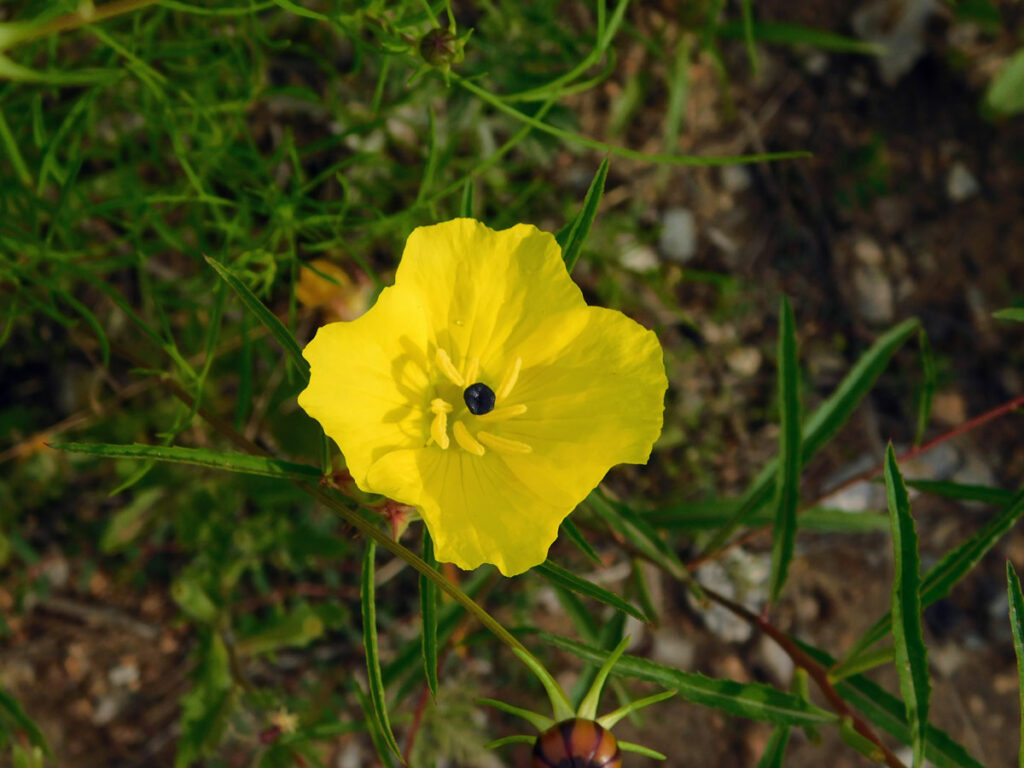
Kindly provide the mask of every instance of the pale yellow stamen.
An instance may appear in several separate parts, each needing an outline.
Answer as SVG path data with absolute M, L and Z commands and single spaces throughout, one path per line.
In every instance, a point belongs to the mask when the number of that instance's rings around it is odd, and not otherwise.
M 498 389 L 495 393 L 496 402 L 499 403 L 509 395 L 516 383 L 522 366 L 522 359 L 518 356 L 513 365 L 507 372 Z
M 472 358 L 467 367 L 464 378 L 467 385 L 471 384 L 476 382 L 479 374 L 480 366 L 479 358 Z
M 435 411 L 435 415 L 430 428 L 431 439 L 442 449 L 447 449 L 450 444 L 450 440 L 447 434 L 447 413 L 443 411 Z
M 449 413 L 453 412 L 453 406 L 446 401 L 440 398 L 436 398 L 431 401 L 430 409 L 434 414 Z
M 514 453 L 525 454 L 532 452 L 532 447 L 525 443 L 491 434 L 485 431 L 477 432 L 478 440 L 493 450 L 504 453 Z
M 461 387 L 465 386 L 465 382 L 454 365 L 449 355 L 444 349 L 438 348 L 436 355 L 436 362 L 446 376 L 457 386 Z
M 483 456 L 485 453 L 485 449 L 469 432 L 465 425 L 460 421 L 456 421 L 453 426 L 453 433 L 456 440 L 461 447 L 468 452 L 478 456 Z
M 496 409 L 484 414 L 477 416 L 479 420 L 487 422 L 494 422 L 506 420 L 523 414 L 527 412 L 527 407 L 524 403 Z

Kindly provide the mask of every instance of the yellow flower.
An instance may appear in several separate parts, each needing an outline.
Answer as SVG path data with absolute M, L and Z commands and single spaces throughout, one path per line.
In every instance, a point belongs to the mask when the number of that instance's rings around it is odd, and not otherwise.
M 299 404 L 339 446 L 357 486 L 418 508 L 432 536 L 437 558 L 470 570 L 489 561 L 508 577 L 543 562 L 562 521 L 617 462 L 644 463 L 661 429 L 666 379 L 661 348 L 655 335 L 618 311 L 588 306 L 567 272 L 555 237 L 526 224 L 497 232 L 470 218 L 415 229 L 408 239 L 393 287 L 384 289 L 373 308 L 357 320 L 324 325 L 303 352 L 311 367 L 310 385 L 299 395 Z

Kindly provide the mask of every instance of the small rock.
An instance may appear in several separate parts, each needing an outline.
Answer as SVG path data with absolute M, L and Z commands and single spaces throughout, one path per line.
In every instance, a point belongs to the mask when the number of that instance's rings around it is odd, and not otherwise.
M 967 409 L 964 397 L 959 392 L 946 390 L 935 394 L 933 398 L 931 416 L 936 422 L 949 426 L 955 426 L 967 421 Z
M 110 669 L 107 676 L 110 683 L 115 686 L 135 687 L 138 682 L 139 678 L 139 669 L 137 665 L 134 661 L 127 661 Z
M 829 58 L 823 51 L 812 51 L 804 57 L 803 63 L 805 70 L 810 74 L 814 76 L 822 76 L 827 72 L 829 63 Z
M 697 572 L 700 583 L 743 604 L 754 612 L 759 611 L 768 598 L 768 581 L 771 569 L 770 554 L 765 553 L 753 554 L 737 548 L 729 552 L 719 560 L 713 561 L 699 568 Z M 704 624 L 710 632 L 726 642 L 744 642 L 752 636 L 753 627 L 720 605 L 712 604 L 702 614 Z M 695 605 L 699 610 L 704 606 Z
M 946 182 L 947 195 L 952 202 L 957 203 L 963 202 L 977 195 L 980 191 L 979 182 L 963 162 L 957 161 L 951 166 Z
M 836 509 L 851 513 L 855 513 L 879 509 L 885 507 L 885 492 L 883 488 L 868 481 L 862 481 L 840 490 L 822 499 L 821 506 L 832 509 Z
M 954 642 L 948 642 L 929 649 L 928 658 L 929 663 L 945 678 L 950 679 L 964 663 L 965 655 L 962 649 Z
M 662 215 L 662 229 L 659 239 L 659 248 L 668 258 L 682 262 L 690 261 L 697 252 L 697 227 L 694 215 L 689 209 L 677 207 L 668 209 Z
M 762 636 L 759 646 L 760 656 L 766 668 L 777 685 L 784 688 L 788 686 L 791 680 L 794 668 L 794 664 L 792 660 L 780 647 L 777 643 L 766 636 Z
M 753 376 L 761 366 L 762 356 L 759 350 L 754 347 L 741 347 L 731 351 L 727 356 L 726 361 L 731 370 L 741 376 L 746 377 Z
M 892 86 L 911 70 L 926 50 L 925 30 L 930 17 L 938 10 L 939 4 L 936 0 L 871 0 L 864 4 L 852 15 L 851 22 L 854 30 L 862 38 L 882 47 L 881 54 L 875 58 L 881 78 L 887 85 Z
M 893 320 L 895 315 L 895 301 L 891 284 L 887 276 L 880 267 L 861 265 L 854 270 L 853 281 L 857 304 L 857 309 L 862 318 L 868 323 L 880 325 L 890 324 Z
M 693 665 L 696 653 L 694 643 L 687 637 L 678 631 L 665 628 L 662 628 L 653 632 L 653 643 L 651 651 L 651 657 L 653 661 L 683 670 L 690 669 Z
M 635 272 L 642 273 L 652 272 L 657 270 L 659 266 L 659 262 L 657 254 L 653 248 L 647 245 L 635 244 L 622 252 L 619 258 L 620 264 L 627 269 Z
M 751 177 L 748 169 L 741 165 L 726 165 L 721 167 L 720 174 L 720 181 L 724 189 L 731 193 L 739 193 L 744 191 L 751 186 Z
M 881 246 L 873 240 L 863 235 L 857 237 L 854 247 L 854 254 L 857 260 L 861 265 L 869 267 L 881 267 L 884 263 L 884 255 Z

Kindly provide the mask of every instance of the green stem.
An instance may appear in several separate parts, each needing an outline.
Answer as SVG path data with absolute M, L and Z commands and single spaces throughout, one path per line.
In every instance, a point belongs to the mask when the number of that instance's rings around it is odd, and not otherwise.
M 613 155 L 643 162 L 685 166 L 716 166 L 804 158 L 812 157 L 811 152 L 799 151 L 731 156 L 700 156 L 644 153 L 639 151 L 613 145 L 553 126 L 514 108 L 495 95 L 471 81 L 450 72 L 450 78 L 456 83 L 496 109 L 536 129 L 557 137 L 563 140 Z
M 92 7 L 91 11 L 78 11 L 61 16 L 32 29 L 27 30 L 12 41 L 12 44 L 22 43 L 107 20 L 114 17 L 135 11 L 158 2 L 160 0 L 117 0 L 97 7 Z

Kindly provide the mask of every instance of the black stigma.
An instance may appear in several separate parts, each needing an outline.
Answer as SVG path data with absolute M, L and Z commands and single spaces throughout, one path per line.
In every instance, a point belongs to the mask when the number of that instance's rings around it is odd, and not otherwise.
M 470 412 L 475 415 L 482 415 L 490 412 L 494 409 L 496 397 L 492 389 L 485 384 L 479 382 L 471 385 L 464 390 L 464 400 Z

